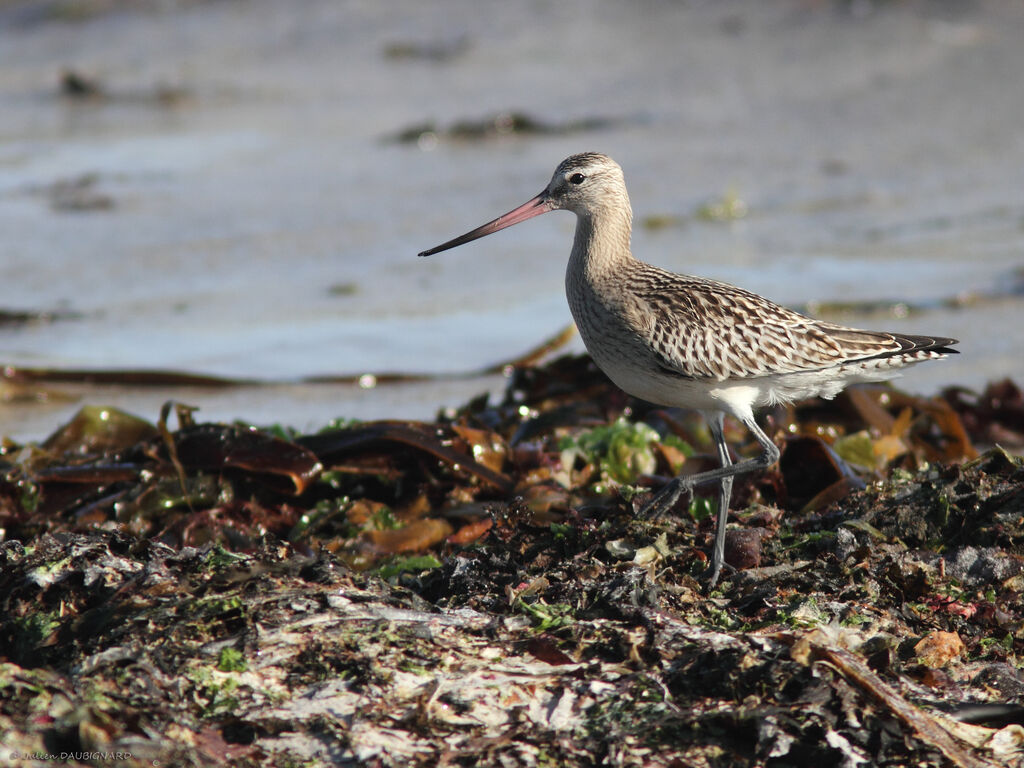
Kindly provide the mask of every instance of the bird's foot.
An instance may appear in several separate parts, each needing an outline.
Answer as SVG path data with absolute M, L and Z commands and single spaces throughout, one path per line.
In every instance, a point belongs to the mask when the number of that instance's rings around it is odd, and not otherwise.
M 711 564 L 701 577 L 705 582 L 705 594 L 709 594 L 715 587 L 723 570 L 730 575 L 736 572 L 736 568 L 724 562 L 715 562 L 713 559 Z
M 656 520 L 671 509 L 679 499 L 682 494 L 691 492 L 693 486 L 686 480 L 689 478 L 681 478 L 677 477 L 665 484 L 660 491 L 647 502 L 640 512 L 640 516 Z

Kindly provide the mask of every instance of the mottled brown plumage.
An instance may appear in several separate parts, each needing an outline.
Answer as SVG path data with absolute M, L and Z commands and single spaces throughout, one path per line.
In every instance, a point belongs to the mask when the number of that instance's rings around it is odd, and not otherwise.
M 528 203 L 464 235 L 419 255 L 429 255 L 471 241 L 550 210 L 565 209 L 577 214 L 577 226 L 565 279 L 569 306 L 588 351 L 604 372 L 627 393 L 658 404 L 699 409 L 706 415 L 723 467 L 669 482 L 645 507 L 645 512 L 659 515 L 673 506 L 681 494 L 697 484 L 720 481 L 718 524 L 709 581 L 713 587 L 723 566 L 725 526 L 733 476 L 766 467 L 778 460 L 779 450 L 754 421 L 753 408 L 816 395 L 830 399 L 850 383 L 888 379 L 908 365 L 954 353 L 955 339 L 859 330 L 812 319 L 745 290 L 720 282 L 672 273 L 633 258 L 630 249 L 632 213 L 621 169 L 612 159 L 597 153 L 582 153 L 562 161 L 546 188 Z M 722 431 L 724 413 L 732 415 L 746 425 L 762 446 L 762 455 L 733 464 Z

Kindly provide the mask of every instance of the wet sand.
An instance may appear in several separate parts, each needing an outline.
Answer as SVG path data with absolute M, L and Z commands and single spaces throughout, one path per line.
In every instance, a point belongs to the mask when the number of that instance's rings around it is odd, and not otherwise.
M 81 4 L 29 2 L 0 4 L 0 311 L 42 313 L 40 319 L 0 325 L 0 364 L 30 367 L 170 370 L 282 382 L 280 386 L 211 391 L 47 385 L 43 398 L 21 388 L 2 390 L 0 433 L 23 440 L 43 437 L 84 402 L 116 404 L 152 419 L 167 398 L 199 404 L 201 417 L 314 426 L 332 417 L 427 417 L 501 381 L 457 380 L 372 388 L 291 384 L 306 376 L 387 371 L 445 373 L 473 371 L 522 353 L 569 321 L 561 286 L 572 218 L 552 216 L 456 252 L 421 261 L 414 255 L 535 195 L 561 157 L 588 148 L 612 154 L 625 168 L 636 215 L 635 254 L 655 264 L 725 280 L 849 324 L 960 337 L 960 358 L 912 370 L 899 385 L 921 392 L 1020 375 L 1024 334 L 1020 286 L 1024 94 L 1014 85 L 1024 66 L 1024 8 L 1003 3 L 703 4 L 530 3 L 482 8 L 471 2 L 288 5 L 265 2 Z M 857 302 L 882 299 L 869 313 Z

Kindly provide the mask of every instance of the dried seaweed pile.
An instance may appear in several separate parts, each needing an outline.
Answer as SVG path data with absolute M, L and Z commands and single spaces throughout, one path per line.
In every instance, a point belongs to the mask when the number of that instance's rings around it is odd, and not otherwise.
M 707 596 L 700 580 L 712 531 L 713 503 L 701 495 L 656 522 L 636 516 L 650 488 L 681 468 L 698 472 L 711 460 L 709 438 L 698 420 L 622 396 L 585 358 L 566 357 L 545 367 L 516 370 L 502 404 L 480 399 L 431 423 L 386 422 L 338 424 L 312 436 L 283 429 L 195 423 L 191 410 L 179 406 L 173 431 L 168 408 L 156 425 L 113 411 L 90 407 L 40 446 L 4 445 L 0 481 L 0 760 L 27 765 L 64 753 L 71 763 L 142 765 L 565 765 L 1024 765 L 1024 602 L 1024 464 L 1024 396 L 1007 381 L 978 394 L 953 389 L 928 400 L 877 387 L 767 413 L 768 428 L 784 451 L 780 466 L 737 487 L 726 557 L 737 569 Z M 739 447 L 750 438 L 737 429 L 728 439 Z

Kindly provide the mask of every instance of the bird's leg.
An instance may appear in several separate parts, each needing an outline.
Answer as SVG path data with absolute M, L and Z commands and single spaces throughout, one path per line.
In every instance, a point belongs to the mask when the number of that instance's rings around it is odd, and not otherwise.
M 717 514 L 716 533 L 708 577 L 707 590 L 713 589 L 725 564 L 724 550 L 727 520 L 734 475 L 726 475 L 721 478 Z M 724 435 L 724 415 L 721 411 L 706 415 L 712 436 L 716 443 L 721 464 L 723 468 L 731 467 L 733 463 L 729 451 Z
M 641 515 L 657 518 L 672 508 L 684 491 L 689 493 L 693 487 L 720 480 L 719 507 L 715 542 L 709 579 L 711 587 L 716 582 L 724 563 L 724 549 L 725 529 L 733 478 L 738 475 L 768 468 L 779 459 L 780 453 L 778 448 L 756 423 L 752 415 L 741 417 L 742 422 L 756 438 L 762 449 L 761 455 L 734 463 L 729 459 L 722 429 L 722 413 L 705 413 L 723 466 L 697 474 L 674 478 L 661 489 L 641 511 Z

